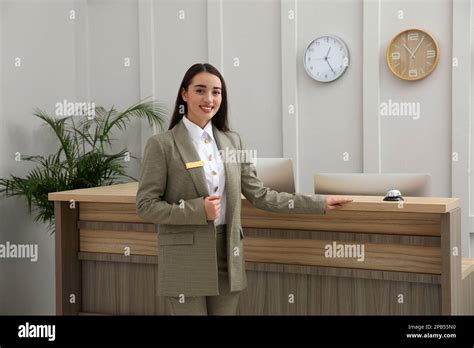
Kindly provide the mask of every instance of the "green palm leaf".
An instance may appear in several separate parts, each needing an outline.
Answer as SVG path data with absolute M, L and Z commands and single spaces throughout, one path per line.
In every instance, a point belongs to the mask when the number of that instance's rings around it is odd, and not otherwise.
M 59 144 L 57 151 L 47 156 L 35 155 L 22 155 L 20 160 L 35 163 L 36 167 L 31 170 L 25 178 L 12 175 L 8 178 L 0 178 L 0 194 L 8 197 L 17 196 L 25 198 L 30 214 L 34 214 L 34 221 L 48 224 L 47 229 L 50 233 L 54 233 L 54 202 L 48 201 L 48 194 L 53 192 L 118 184 L 122 180 L 138 180 L 126 174 L 127 164 L 124 157 L 128 154 L 130 158 L 137 159 L 137 157 L 130 154 L 126 148 L 116 153 L 105 153 L 104 145 L 112 145 L 110 134 L 114 129 L 126 130 L 127 124 L 134 119 L 141 119 L 147 121 L 151 128 L 156 126 L 158 130 L 164 130 L 167 111 L 162 105 L 155 102 L 138 102 L 120 113 L 113 106 L 108 110 L 100 106 L 95 108 L 95 117 L 79 116 L 70 116 L 59 119 L 55 119 L 37 108 L 32 115 L 39 118 L 51 129 Z

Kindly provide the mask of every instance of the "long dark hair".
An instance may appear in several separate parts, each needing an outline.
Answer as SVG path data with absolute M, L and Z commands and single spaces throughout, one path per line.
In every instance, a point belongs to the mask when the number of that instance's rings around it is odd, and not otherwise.
M 222 86 L 221 94 L 222 98 L 219 110 L 211 119 L 212 124 L 218 129 L 225 132 L 229 131 L 227 116 L 228 109 L 226 85 L 224 79 L 218 70 L 210 64 L 206 63 L 202 64 L 198 63 L 190 67 L 185 74 L 179 88 L 174 110 L 170 124 L 169 129 L 171 129 L 180 122 L 182 118 L 188 111 L 187 103 L 183 99 L 181 93 L 183 89 L 187 91 L 193 77 L 199 73 L 204 72 L 210 73 L 216 76 L 220 79 Z

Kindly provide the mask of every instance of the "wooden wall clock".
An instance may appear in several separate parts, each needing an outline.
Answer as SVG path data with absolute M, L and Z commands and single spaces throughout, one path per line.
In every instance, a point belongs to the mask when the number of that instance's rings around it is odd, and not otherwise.
M 388 47 L 386 55 L 387 63 L 392 73 L 400 79 L 410 81 L 420 80 L 431 74 L 437 66 L 439 59 L 439 47 L 434 37 L 422 29 L 408 29 L 401 32 L 394 37 Z

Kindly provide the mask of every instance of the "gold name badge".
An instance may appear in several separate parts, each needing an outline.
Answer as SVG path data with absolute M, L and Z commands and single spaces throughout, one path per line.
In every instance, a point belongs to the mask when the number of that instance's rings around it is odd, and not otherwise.
M 193 162 L 190 162 L 186 163 L 186 168 L 188 169 L 198 167 L 202 167 L 204 166 L 204 162 L 202 161 L 197 161 Z

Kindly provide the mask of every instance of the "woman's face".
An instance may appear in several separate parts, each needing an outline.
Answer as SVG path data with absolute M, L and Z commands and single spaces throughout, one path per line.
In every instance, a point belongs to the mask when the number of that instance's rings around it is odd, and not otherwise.
M 218 111 L 222 100 L 222 87 L 220 79 L 216 76 L 207 72 L 202 72 L 195 75 L 191 81 L 187 91 L 182 90 L 182 98 L 187 104 L 188 111 L 187 116 L 191 121 L 203 128 L 207 123 Z

